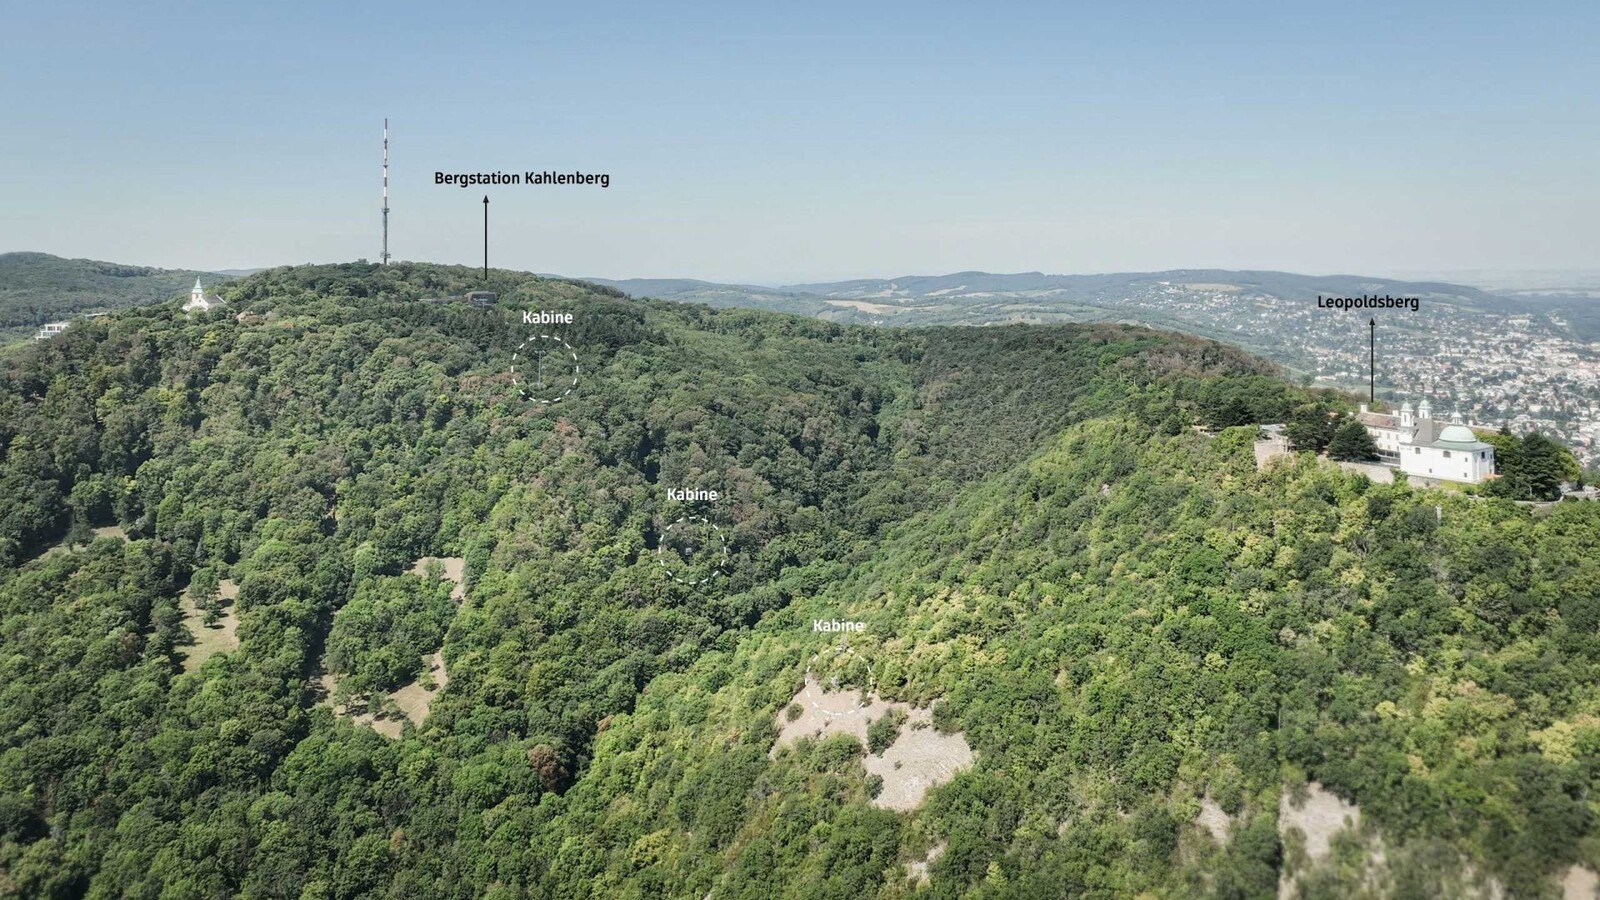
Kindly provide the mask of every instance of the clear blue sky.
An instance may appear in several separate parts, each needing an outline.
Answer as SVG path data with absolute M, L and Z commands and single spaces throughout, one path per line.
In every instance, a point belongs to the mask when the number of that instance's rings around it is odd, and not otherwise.
M 1462 269 L 1595 268 L 1600 256 L 1600 2 L 1266 3 L 494 3 L 9 3 L 0 45 L 0 246 L 155 265 L 220 268 L 377 257 L 379 121 L 391 117 L 392 250 L 397 258 L 476 263 L 481 255 L 481 191 L 433 185 L 432 172 L 576 168 L 611 173 L 612 188 L 493 188 L 492 264 L 577 275 L 694 277 L 765 282 L 962 270 L 1082 272 L 1209 266 L 1376 273 Z

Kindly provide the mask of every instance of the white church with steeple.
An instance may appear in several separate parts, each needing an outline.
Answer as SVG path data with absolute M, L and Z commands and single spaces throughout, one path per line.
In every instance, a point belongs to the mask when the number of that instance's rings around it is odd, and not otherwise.
M 1377 446 L 1380 460 L 1411 476 L 1477 484 L 1495 473 L 1494 446 L 1478 439 L 1456 412 L 1449 422 L 1434 419 L 1430 401 L 1425 398 L 1414 408 L 1408 400 L 1403 404 L 1398 415 L 1374 413 L 1363 403 L 1356 419 L 1367 428 Z
M 190 294 L 188 301 L 183 305 L 182 310 L 186 313 L 198 311 L 202 312 L 207 311 L 221 304 L 221 300 L 217 295 L 207 295 L 198 276 Z

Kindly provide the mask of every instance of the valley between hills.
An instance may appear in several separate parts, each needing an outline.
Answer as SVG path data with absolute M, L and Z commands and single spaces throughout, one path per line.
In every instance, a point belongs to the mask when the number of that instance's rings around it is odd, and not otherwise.
M 1109 322 L 896 328 L 632 297 L 604 286 L 500 270 L 362 263 L 274 268 L 220 284 L 221 309 L 184 314 L 176 301 L 120 309 L 0 356 L 0 894 L 49 897 L 510 897 L 1555 896 L 1593 884 L 1600 865 L 1592 791 L 1600 765 L 1600 503 L 1565 502 L 1538 509 L 1484 492 L 1377 483 L 1301 452 L 1257 466 L 1259 424 L 1348 419 L 1357 400 L 1206 337 Z M 572 348 L 574 385 L 554 404 L 510 360 L 543 334 Z M 527 311 L 573 316 L 559 331 L 521 324 Z M 488 290 L 492 303 L 429 302 Z

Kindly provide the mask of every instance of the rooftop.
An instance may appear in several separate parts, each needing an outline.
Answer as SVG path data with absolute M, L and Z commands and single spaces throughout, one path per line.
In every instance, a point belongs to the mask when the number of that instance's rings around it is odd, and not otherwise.
M 1447 426 L 1441 431 L 1436 439 L 1428 443 L 1428 446 L 1441 449 L 1474 451 L 1492 449 L 1492 445 L 1477 439 L 1476 435 L 1468 427 L 1458 424 L 1452 424 Z

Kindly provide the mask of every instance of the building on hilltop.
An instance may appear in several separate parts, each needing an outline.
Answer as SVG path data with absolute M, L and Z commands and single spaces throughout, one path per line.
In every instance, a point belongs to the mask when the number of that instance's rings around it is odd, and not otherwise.
M 182 308 L 185 313 L 197 311 L 207 311 L 221 304 L 221 299 L 215 295 L 206 295 L 201 280 L 197 277 L 195 284 L 191 290 L 189 298 Z
M 34 340 L 39 341 L 53 338 L 63 333 L 71 325 L 71 320 L 44 323 L 34 335 Z M 97 311 L 84 314 L 83 318 L 90 320 L 101 318 L 108 314 L 103 311 Z
M 52 338 L 62 333 L 69 326 L 70 322 L 66 321 L 53 322 L 45 323 L 34 336 L 34 340 L 44 340 Z
M 1356 417 L 1373 437 L 1381 461 L 1407 474 L 1419 477 L 1478 484 L 1495 473 L 1494 446 L 1478 439 L 1457 412 L 1448 423 L 1434 419 L 1431 403 L 1425 398 L 1414 410 L 1409 400 L 1402 405 L 1398 415 L 1371 412 L 1365 403 Z

